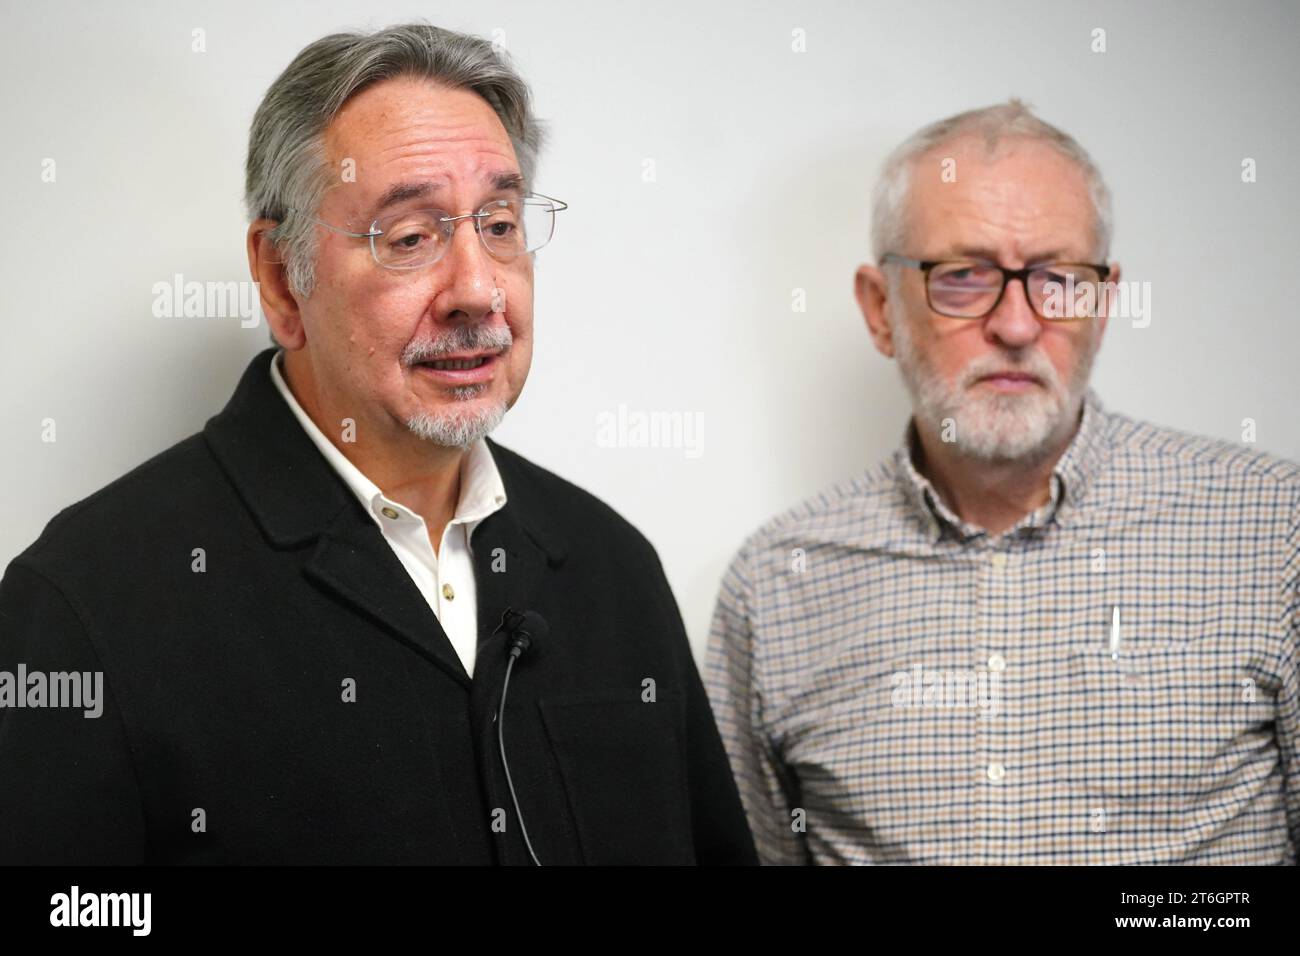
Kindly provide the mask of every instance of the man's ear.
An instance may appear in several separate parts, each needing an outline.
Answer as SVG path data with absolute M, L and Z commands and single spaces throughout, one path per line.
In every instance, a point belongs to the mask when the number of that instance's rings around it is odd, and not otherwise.
M 860 266 L 855 275 L 855 295 L 873 341 L 876 347 L 883 355 L 892 358 L 895 353 L 891 332 L 886 314 L 886 305 L 889 292 L 886 278 L 882 270 L 875 266 L 865 264 Z
M 250 272 L 254 281 L 258 283 L 261 305 L 268 324 L 277 341 L 288 351 L 295 351 L 304 347 L 306 339 L 298 303 L 289 287 L 286 271 L 278 249 L 268 234 L 278 224 L 275 220 L 262 218 L 250 224 L 247 236 L 247 250 Z

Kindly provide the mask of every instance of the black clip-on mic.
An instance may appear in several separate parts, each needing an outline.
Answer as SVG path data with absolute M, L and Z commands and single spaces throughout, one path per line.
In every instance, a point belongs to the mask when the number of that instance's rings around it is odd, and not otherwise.
M 544 639 L 549 629 L 544 617 L 534 611 L 516 612 L 507 607 L 494 634 L 505 630 L 509 636 L 508 647 L 509 657 L 497 716 L 498 738 L 499 749 L 510 795 L 520 826 L 525 845 L 534 864 L 542 866 L 533 848 L 526 828 L 510 774 L 504 741 L 504 718 L 509 680 L 515 663 L 532 645 L 535 640 Z

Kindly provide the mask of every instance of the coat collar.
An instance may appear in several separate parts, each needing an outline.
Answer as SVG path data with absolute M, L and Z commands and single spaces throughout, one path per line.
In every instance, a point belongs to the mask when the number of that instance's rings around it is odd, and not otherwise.
M 304 571 L 319 588 L 384 625 L 399 639 L 423 653 L 467 687 L 471 680 L 433 613 L 363 507 L 316 448 L 274 386 L 268 367 L 274 348 L 259 353 L 248 366 L 227 406 L 206 424 L 203 436 L 269 544 L 280 551 L 315 545 Z M 548 570 L 562 562 L 568 547 L 536 482 L 534 466 L 489 440 L 507 495 L 507 504 L 482 522 L 473 534 L 480 643 L 490 637 L 506 607 L 528 609 Z
M 329 467 L 275 389 L 268 370 L 273 348 L 259 353 L 248 365 L 226 407 L 206 423 L 203 436 L 271 545 L 281 549 L 299 547 L 320 535 L 354 500 L 342 480 Z
M 276 352 L 268 364 L 270 376 L 277 390 L 304 431 L 325 459 L 381 527 L 386 520 L 384 509 L 395 510 L 407 516 L 414 516 L 413 512 L 402 503 L 389 498 L 324 434 L 299 403 L 283 377 L 280 365 L 284 352 Z M 506 494 L 494 459 L 484 440 L 478 440 L 471 445 L 463 457 L 460 475 L 460 494 L 452 521 L 473 526 L 506 503 Z

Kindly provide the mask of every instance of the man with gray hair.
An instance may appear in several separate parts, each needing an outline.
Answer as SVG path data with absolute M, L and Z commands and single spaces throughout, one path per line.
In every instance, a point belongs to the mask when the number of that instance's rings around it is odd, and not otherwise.
M 874 258 L 856 272 L 856 296 L 876 348 L 897 361 L 914 409 L 900 449 L 881 465 L 771 520 L 743 543 L 722 584 L 710 640 L 706 683 L 764 863 L 1116 864 L 1220 863 L 1295 864 L 1300 835 L 1300 467 L 1267 455 L 1138 421 L 1104 408 L 1087 382 L 1109 318 L 1114 318 L 1120 268 L 1109 260 L 1110 196 L 1094 163 L 1074 139 L 1013 101 L 947 118 L 917 132 L 888 158 L 875 194 Z
M 599 500 L 486 438 L 522 391 L 532 356 L 533 254 L 550 239 L 561 203 L 532 190 L 541 137 L 525 83 L 486 40 L 413 23 L 369 33 L 332 34 L 307 46 L 271 86 L 253 120 L 247 161 L 248 259 L 277 346 L 253 359 L 226 408 L 195 435 L 57 516 L 0 581 L 0 671 L 103 672 L 102 714 L 31 704 L 34 688 L 20 687 L 17 708 L 0 707 L 0 863 L 751 863 L 756 859 L 736 788 L 667 580 L 650 542 Z

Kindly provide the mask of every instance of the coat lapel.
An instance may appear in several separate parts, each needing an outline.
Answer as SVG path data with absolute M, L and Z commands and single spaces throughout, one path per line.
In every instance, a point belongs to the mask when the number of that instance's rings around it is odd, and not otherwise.
M 512 501 L 507 483 L 507 504 L 482 522 L 472 536 L 477 596 L 478 628 L 478 643 L 480 650 L 490 641 L 507 608 L 522 611 L 531 609 L 555 560 L 525 529 L 518 516 L 519 506 Z
M 489 445 L 506 489 L 507 504 L 478 525 L 472 537 L 476 584 L 479 638 L 470 703 L 470 716 L 480 757 L 481 778 L 490 806 L 506 809 L 511 821 L 504 837 L 496 842 L 499 863 L 527 866 L 530 862 L 498 755 L 496 716 L 506 671 L 508 635 L 499 629 L 505 610 L 526 611 L 547 605 L 545 590 L 566 554 L 560 536 L 545 522 L 546 504 L 530 497 L 534 486 L 522 473 L 522 460 L 489 440 Z M 547 789 L 525 776 L 516 784 L 540 854 L 547 863 L 578 863 L 572 823 Z M 528 680 L 537 678 L 539 662 L 554 648 L 538 647 L 520 660 L 510 686 L 515 720 L 527 723 Z M 537 767 L 516 752 L 516 776 Z M 547 640 L 550 645 L 563 640 L 563 635 L 552 631 Z
M 381 625 L 391 635 L 424 655 L 468 689 L 470 678 L 432 610 L 361 505 L 304 432 L 270 378 L 270 361 L 276 350 L 270 348 L 253 358 L 227 406 L 206 424 L 203 436 L 271 545 L 280 551 L 314 547 L 304 566 L 304 575 L 324 592 Z
M 505 636 L 497 632 L 506 609 L 518 611 L 534 610 L 550 574 L 565 559 L 565 546 L 560 538 L 542 519 L 546 512 L 543 504 L 530 499 L 531 486 L 519 472 L 520 458 L 489 439 L 488 444 L 506 490 L 506 504 L 485 519 L 473 532 L 472 543 L 477 595 L 478 641 L 475 669 L 476 678 L 483 675 L 491 687 L 492 670 L 504 661 Z
M 378 529 L 358 507 L 341 513 L 322 536 L 306 567 L 306 574 L 319 585 L 386 628 L 396 637 L 431 660 L 466 688 L 470 686 L 470 677 L 436 616 Z

